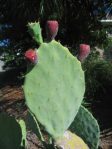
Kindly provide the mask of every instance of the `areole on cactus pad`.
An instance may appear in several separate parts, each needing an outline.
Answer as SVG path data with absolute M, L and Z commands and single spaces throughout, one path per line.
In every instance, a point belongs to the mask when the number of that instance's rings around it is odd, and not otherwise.
M 38 62 L 33 68 L 26 76 L 24 87 L 24 91 L 27 105 L 30 110 L 34 115 L 39 122 L 43 125 L 48 133 L 55 139 L 59 137 L 63 136 L 64 133 L 68 128 L 74 119 L 78 111 L 82 101 L 85 90 L 85 84 L 84 73 L 81 67 L 81 63 L 77 60 L 77 58 L 72 55 L 67 48 L 64 47 L 59 43 L 53 40 L 52 42 L 48 43 L 42 43 L 39 48 L 38 51 Z

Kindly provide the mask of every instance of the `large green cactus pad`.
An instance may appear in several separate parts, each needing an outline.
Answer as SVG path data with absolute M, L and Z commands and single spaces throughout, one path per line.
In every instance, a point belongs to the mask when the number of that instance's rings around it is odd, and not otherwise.
M 41 124 L 45 126 L 46 130 L 55 138 L 62 136 L 64 132 L 69 126 L 74 119 L 77 113 L 82 101 L 85 89 L 84 73 L 82 70 L 80 62 L 71 54 L 70 53 L 68 49 L 64 47 L 59 43 L 55 41 L 53 41 L 49 43 L 44 43 L 39 47 L 38 52 L 38 62 L 34 67 L 26 76 L 24 87 L 24 91 L 27 105 L 32 113 L 34 114 L 36 118 Z
M 88 110 L 82 106 L 81 106 L 77 115 L 70 128 L 71 131 L 75 133 L 83 139 L 88 145 L 90 149 L 97 149 L 99 144 L 99 140 L 100 134 L 99 126 L 96 120 Z

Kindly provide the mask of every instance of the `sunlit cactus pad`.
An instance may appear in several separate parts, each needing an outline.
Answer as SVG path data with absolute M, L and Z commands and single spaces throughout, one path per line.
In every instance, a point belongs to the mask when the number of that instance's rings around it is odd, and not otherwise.
M 91 149 L 97 149 L 99 144 L 100 133 L 99 126 L 96 120 L 93 116 L 87 109 L 82 106 L 81 106 L 77 115 L 70 128 L 71 131 L 75 133 L 79 136 L 87 143 L 90 148 Z
M 70 53 L 68 49 L 64 47 L 59 43 L 53 40 L 52 42 L 48 43 L 42 43 L 37 52 L 38 54 L 38 62 L 34 67 L 26 76 L 24 87 L 24 91 L 27 105 L 32 113 L 34 114 L 36 118 L 46 129 L 52 136 L 54 138 L 56 138 L 62 136 L 65 131 L 69 127 L 77 113 L 81 104 L 83 97 L 85 89 L 85 85 L 84 74 L 83 70 L 82 70 L 80 62 Z
M 56 146 L 57 146 L 61 149 L 90 149 L 88 147 L 82 139 L 75 134 L 70 132 L 71 131 L 66 131 L 63 136 L 63 137 L 55 141 L 57 142 L 55 142 Z

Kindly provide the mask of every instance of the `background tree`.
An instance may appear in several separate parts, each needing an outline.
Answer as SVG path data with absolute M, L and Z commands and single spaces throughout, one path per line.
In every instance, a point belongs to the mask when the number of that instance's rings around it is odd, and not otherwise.
M 57 37 L 60 41 L 74 49 L 79 45 L 79 43 L 83 42 L 87 43 L 91 45 L 101 44 L 105 42 L 107 37 L 105 30 L 102 26 L 99 21 L 103 17 L 105 16 L 105 6 L 110 5 L 111 5 L 111 0 L 98 0 L 100 1 L 92 0 L 81 0 L 77 1 L 71 0 L 49 0 L 49 4 L 47 0 L 9 0 L 3 1 L 5 0 L 0 0 L 0 20 L 1 24 L 8 24 L 12 27 L 2 30 L 1 35 L 2 33 L 1 39 L 8 38 L 10 39 L 10 46 L 4 49 L 6 54 L 5 55 L 6 64 L 8 65 L 19 66 L 25 62 L 23 57 L 23 53 L 29 48 L 31 48 L 37 46 L 32 40 L 27 31 L 27 27 L 26 26 L 28 22 L 36 21 L 40 20 L 41 24 L 43 28 L 43 33 L 44 37 L 46 37 L 45 30 L 45 24 L 46 20 L 51 19 L 55 19 L 59 21 L 60 26 L 59 33 Z M 72 50 L 73 54 L 77 50 Z

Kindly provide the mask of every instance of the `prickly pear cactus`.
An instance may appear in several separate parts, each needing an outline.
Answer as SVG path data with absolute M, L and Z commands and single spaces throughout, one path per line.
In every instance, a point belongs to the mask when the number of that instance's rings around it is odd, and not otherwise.
M 28 23 L 28 30 L 33 39 L 40 45 L 42 42 L 43 44 L 43 39 L 41 34 L 41 30 L 39 22 L 38 23 L 36 22 L 34 23 Z
M 38 62 L 33 68 L 26 76 L 25 82 L 24 85 L 24 91 L 27 105 L 38 121 L 45 127 L 48 132 L 53 138 L 57 138 L 63 135 L 74 119 L 78 111 L 82 101 L 85 89 L 84 73 L 81 67 L 81 65 L 79 61 L 72 55 L 70 53 L 68 49 L 64 47 L 59 43 L 53 40 L 52 42 L 48 43 L 42 43 L 38 50 L 37 55 L 38 53 Z
M 25 139 L 24 141 L 26 135 L 25 134 L 25 128 L 24 131 L 22 131 L 22 127 L 20 126 L 23 126 L 23 121 L 21 120 L 20 124 L 14 119 L 16 118 L 11 117 L 4 113 L 1 113 L 0 116 L 0 149 L 24 149 L 25 145 L 24 143 L 23 145 L 23 140 L 25 143 Z
M 89 149 L 87 145 L 86 145 L 82 139 L 75 134 L 70 132 L 71 131 L 66 131 L 63 136 L 63 137 L 60 138 L 56 140 L 55 145 L 61 149 Z
M 75 133 L 83 139 L 88 145 L 90 149 L 97 149 L 99 144 L 100 133 L 99 126 L 96 120 L 88 110 L 82 106 L 81 106 L 78 113 L 73 122 L 70 128 L 71 131 Z

